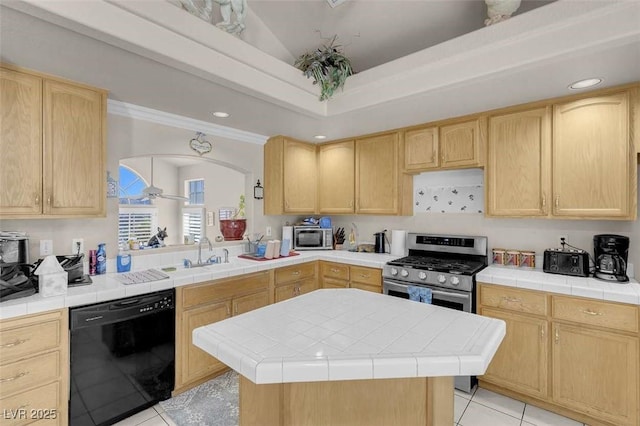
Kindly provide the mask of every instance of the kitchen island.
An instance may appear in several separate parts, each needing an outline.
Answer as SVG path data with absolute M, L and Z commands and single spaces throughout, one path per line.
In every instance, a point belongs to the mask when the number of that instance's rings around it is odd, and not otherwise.
M 240 373 L 240 424 L 245 425 L 319 425 L 338 424 L 361 425 L 389 424 L 418 425 L 449 425 L 453 423 L 453 375 L 483 375 L 506 333 L 504 321 L 354 289 L 323 289 L 196 329 L 193 333 L 194 344 Z

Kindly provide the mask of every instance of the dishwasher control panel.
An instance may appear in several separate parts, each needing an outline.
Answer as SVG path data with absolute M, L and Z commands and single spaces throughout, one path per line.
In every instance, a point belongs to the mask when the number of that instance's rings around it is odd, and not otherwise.
M 166 296 L 161 299 L 154 302 L 149 303 L 139 308 L 139 312 L 143 313 L 144 312 L 148 312 L 156 310 L 170 309 L 174 308 L 173 296 Z

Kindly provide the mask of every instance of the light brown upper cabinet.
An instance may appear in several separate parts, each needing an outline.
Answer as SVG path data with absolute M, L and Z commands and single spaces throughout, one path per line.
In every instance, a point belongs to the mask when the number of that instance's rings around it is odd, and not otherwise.
M 407 172 L 418 172 L 436 168 L 439 166 L 438 127 L 428 127 L 410 130 L 404 133 L 404 144 L 405 150 L 404 167 Z
M 318 147 L 318 160 L 319 182 L 318 188 L 319 194 L 319 213 L 326 214 L 352 214 L 355 210 L 355 143 L 353 140 L 336 143 L 323 144 Z
M 621 92 L 544 106 L 529 110 L 490 116 L 488 132 L 488 157 L 485 171 L 487 216 L 536 217 L 583 219 L 636 219 L 636 156 L 634 142 L 630 137 L 629 92 Z
M 404 131 L 404 171 L 411 173 L 416 173 L 438 169 L 449 169 L 479 167 L 483 167 L 483 158 L 482 153 L 483 141 L 487 120 L 483 117 L 478 117 L 471 120 L 443 123 L 439 125 L 432 125 L 428 127 L 416 128 Z
M 106 136 L 106 95 L 105 91 L 3 66 L 1 73 L 1 84 L 2 120 L 0 126 L 0 163 L 4 164 L 0 171 L 0 215 L 5 218 L 105 217 L 106 212 Z
M 636 185 L 636 161 L 635 148 L 629 134 L 629 92 L 624 92 L 603 96 L 598 96 L 561 104 L 554 105 L 553 112 L 552 171 L 553 205 L 552 210 L 554 216 L 601 218 L 635 219 Z
M 293 214 L 307 214 L 316 212 L 317 198 L 317 172 L 316 145 L 298 141 L 281 136 L 269 138 L 264 148 L 264 213 L 268 215 Z
M 482 166 L 481 148 L 486 124 L 485 118 L 481 117 L 472 120 L 440 126 L 440 135 L 439 139 L 440 153 L 440 167 L 445 168 L 470 167 L 477 167 Z
M 356 163 L 355 167 L 356 183 L 356 214 L 365 214 L 396 215 L 401 214 L 402 206 L 401 194 L 403 184 L 399 171 L 399 134 L 395 132 L 356 140 Z
M 488 156 L 485 170 L 486 182 L 486 196 L 487 216 L 545 216 L 549 213 L 550 191 L 551 107 L 544 107 L 536 109 L 489 117 L 488 130 Z

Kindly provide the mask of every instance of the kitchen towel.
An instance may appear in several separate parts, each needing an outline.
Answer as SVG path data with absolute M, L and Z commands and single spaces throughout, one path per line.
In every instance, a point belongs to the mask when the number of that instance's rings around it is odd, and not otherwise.
M 391 249 L 390 251 L 391 255 L 402 256 L 406 255 L 406 231 L 402 230 L 392 230 L 391 239 Z
M 432 292 L 430 288 L 415 286 L 408 286 L 408 292 L 410 300 L 430 304 L 432 303 Z

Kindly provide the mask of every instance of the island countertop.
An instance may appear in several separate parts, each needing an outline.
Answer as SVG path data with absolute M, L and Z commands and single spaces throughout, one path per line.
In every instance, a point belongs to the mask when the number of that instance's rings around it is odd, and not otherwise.
M 505 335 L 506 327 L 504 321 L 355 289 L 322 289 L 231 318 L 195 329 L 192 336 L 194 344 L 257 384 L 424 377 L 434 377 L 483 374 Z

